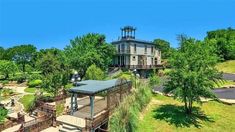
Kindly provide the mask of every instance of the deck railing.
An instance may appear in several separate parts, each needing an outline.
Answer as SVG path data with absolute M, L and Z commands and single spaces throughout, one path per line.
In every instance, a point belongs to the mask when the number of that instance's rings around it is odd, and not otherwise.
M 111 65 L 111 67 L 118 67 L 132 69 L 150 69 L 159 68 L 163 68 L 163 65 Z

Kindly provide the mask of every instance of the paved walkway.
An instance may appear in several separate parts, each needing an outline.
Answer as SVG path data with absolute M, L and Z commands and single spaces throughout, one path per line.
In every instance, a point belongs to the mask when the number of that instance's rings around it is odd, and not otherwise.
M 235 74 L 228 73 L 224 73 L 223 75 L 223 79 L 228 80 L 234 80 L 235 82 Z
M 235 99 L 235 88 L 226 88 L 228 89 L 224 88 L 222 89 L 216 89 L 212 90 L 217 96 L 218 98 L 227 99 Z M 152 90 L 155 92 L 163 92 L 163 86 L 158 86 L 160 87 L 156 87 Z

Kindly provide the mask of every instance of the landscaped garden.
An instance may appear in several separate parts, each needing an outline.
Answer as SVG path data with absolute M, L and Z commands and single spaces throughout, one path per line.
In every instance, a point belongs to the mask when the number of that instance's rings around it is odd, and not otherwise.
M 186 131 L 184 132 L 191 131 L 231 131 L 235 130 L 235 113 L 235 105 L 227 105 L 214 101 L 204 102 L 202 105 L 196 104 L 194 106 L 192 115 L 187 115 L 184 111 L 184 105 L 181 101 L 173 99 L 172 97 L 168 97 L 161 95 L 154 95 L 151 101 L 144 111 L 140 114 L 140 120 L 138 126 L 138 132 L 155 132 L 160 131 L 158 132 L 167 131 Z

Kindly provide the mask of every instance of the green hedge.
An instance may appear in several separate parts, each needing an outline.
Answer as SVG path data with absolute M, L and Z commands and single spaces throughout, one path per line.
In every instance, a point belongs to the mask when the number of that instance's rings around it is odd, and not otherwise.
M 33 80 L 28 83 L 28 86 L 31 87 L 38 87 L 39 85 L 39 88 L 42 84 L 42 80 L 36 79 L 38 80 Z

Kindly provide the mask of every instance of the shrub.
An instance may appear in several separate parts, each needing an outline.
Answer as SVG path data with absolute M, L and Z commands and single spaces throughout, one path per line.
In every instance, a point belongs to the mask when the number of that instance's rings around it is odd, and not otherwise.
M 42 75 L 41 75 L 37 73 L 34 73 L 30 75 L 29 80 L 29 81 L 38 80 L 42 80 Z
M 156 74 L 152 74 L 149 79 L 149 85 L 152 87 L 158 85 L 160 83 L 160 79 L 159 78 Z
M 103 80 L 105 77 L 105 75 L 103 71 L 98 67 L 94 64 L 90 66 L 87 70 L 85 75 L 85 79 L 88 80 Z
M 4 85 L 9 83 L 9 81 L 7 80 L 3 80 L 2 83 Z
M 42 85 L 42 80 L 37 79 L 37 80 L 30 81 L 28 84 L 29 87 L 37 87 Z
M 4 108 L 0 107 L 0 123 L 4 122 L 6 115 L 7 117 L 8 110 Z
M 4 96 L 8 96 L 13 94 L 14 93 L 12 89 L 2 89 L 1 91 L 1 95 Z
M 12 79 L 13 81 L 17 81 L 17 83 L 21 83 L 25 82 L 28 78 L 28 74 L 24 73 L 20 74 L 16 74 Z

